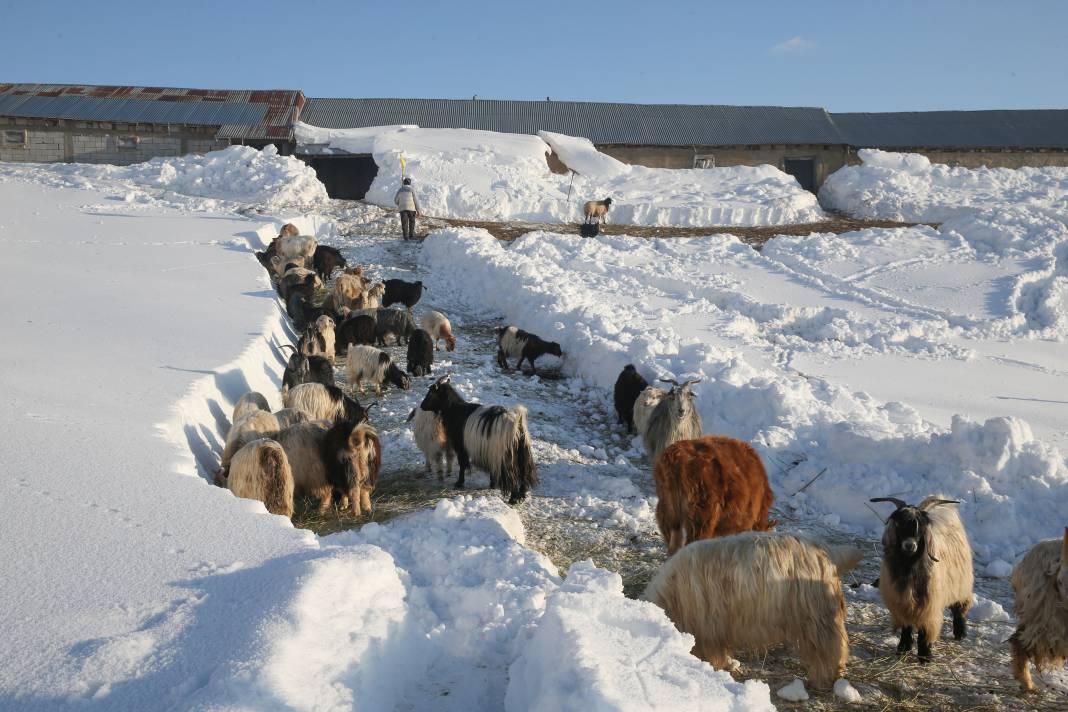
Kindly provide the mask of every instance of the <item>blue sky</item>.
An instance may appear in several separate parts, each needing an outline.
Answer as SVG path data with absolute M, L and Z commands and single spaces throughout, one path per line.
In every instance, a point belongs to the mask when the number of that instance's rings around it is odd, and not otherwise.
M 0 13 L 7 28 L 0 81 L 149 85 L 227 88 L 294 88 L 311 96 L 545 99 L 673 103 L 709 103 L 823 106 L 833 111 L 873 111 L 995 108 L 1068 108 L 1068 1 L 889 2 L 600 2 L 368 2 L 321 0 L 278 2 L 59 2 L 40 0 L 33 3 L 6 3 Z

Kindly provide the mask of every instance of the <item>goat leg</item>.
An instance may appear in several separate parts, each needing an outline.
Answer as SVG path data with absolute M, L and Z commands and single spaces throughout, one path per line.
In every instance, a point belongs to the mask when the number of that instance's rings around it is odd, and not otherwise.
M 920 663 L 925 664 L 931 661 L 932 655 L 931 645 L 926 628 L 921 626 L 918 631 L 917 643 L 918 657 Z
M 913 646 L 913 628 L 910 626 L 902 626 L 900 641 L 897 647 L 897 651 L 899 655 L 903 655 L 909 653 Z
M 964 604 L 960 602 L 950 605 L 953 623 L 953 635 L 955 640 L 961 640 L 965 638 L 966 634 L 966 621 L 964 611 Z

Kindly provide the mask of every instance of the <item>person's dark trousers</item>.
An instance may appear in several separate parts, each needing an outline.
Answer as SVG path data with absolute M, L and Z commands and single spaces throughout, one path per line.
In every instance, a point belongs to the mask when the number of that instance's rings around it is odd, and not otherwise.
M 405 210 L 401 211 L 400 210 L 402 231 L 404 239 L 415 238 L 416 212 L 414 211 Z

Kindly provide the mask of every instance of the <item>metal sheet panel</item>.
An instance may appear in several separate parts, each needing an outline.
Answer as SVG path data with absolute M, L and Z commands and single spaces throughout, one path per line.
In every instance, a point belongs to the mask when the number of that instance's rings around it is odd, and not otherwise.
M 832 118 L 851 144 L 859 148 L 1068 148 L 1068 110 L 989 110 L 976 111 L 899 112 L 895 113 L 835 113 Z
M 793 143 L 840 144 L 845 142 L 824 109 L 804 107 L 744 107 L 703 105 L 654 105 L 584 102 L 414 99 L 327 99 L 308 98 L 300 119 L 312 125 L 330 128 L 346 128 L 409 123 L 429 128 L 465 128 L 529 134 L 545 130 L 586 137 L 599 144 L 666 145 L 676 146 Z

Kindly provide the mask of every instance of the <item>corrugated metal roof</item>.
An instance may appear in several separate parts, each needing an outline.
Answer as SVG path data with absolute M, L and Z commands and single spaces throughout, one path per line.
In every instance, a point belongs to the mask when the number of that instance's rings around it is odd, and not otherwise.
M 953 111 L 874 113 L 835 113 L 830 116 L 851 145 L 860 148 L 908 148 L 912 147 L 965 148 L 1068 148 L 1068 110 L 986 110 L 982 111 Z
M 227 138 L 270 138 L 291 139 L 294 121 L 304 101 L 303 94 L 296 90 L 232 90 L 115 86 L 22 84 L 0 84 L 0 115 L 22 117 L 139 123 L 227 126 Z
M 456 100 L 414 99 L 353 99 L 309 98 L 299 117 L 303 122 L 326 128 L 353 128 L 407 123 L 429 128 L 464 128 L 526 134 L 544 130 L 586 137 L 599 144 L 706 146 L 750 144 L 839 144 L 846 143 L 824 109 L 804 107 L 749 107 L 706 105 L 664 105 L 547 101 Z

